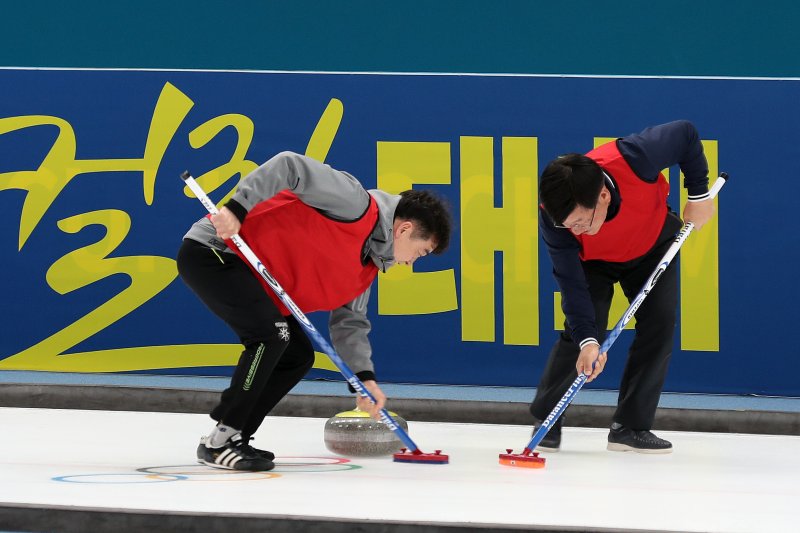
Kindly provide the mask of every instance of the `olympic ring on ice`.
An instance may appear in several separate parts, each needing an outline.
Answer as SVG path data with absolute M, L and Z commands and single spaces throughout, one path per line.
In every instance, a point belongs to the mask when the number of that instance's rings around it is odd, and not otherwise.
M 137 468 L 134 472 L 66 475 L 53 477 L 53 481 L 74 483 L 113 484 L 131 484 L 158 483 L 178 481 L 251 481 L 280 478 L 283 474 L 298 473 L 319 473 L 355 470 L 363 467 L 351 463 L 349 459 L 334 457 L 280 457 L 275 460 L 275 469 L 265 472 L 256 472 L 218 469 L 199 464 L 154 466 Z
M 281 477 L 280 474 L 269 471 L 261 472 L 221 469 L 214 468 L 198 464 L 192 464 L 190 465 L 174 465 L 147 467 L 137 469 L 138 472 L 144 475 L 159 476 L 173 476 L 183 478 L 179 481 L 252 481 L 276 478 Z
M 180 481 L 188 479 L 186 476 L 174 474 L 163 474 L 121 473 L 110 473 L 106 474 L 86 474 L 70 475 L 53 477 L 52 480 L 56 481 L 72 483 L 97 484 L 131 484 L 154 483 Z M 108 480 L 105 478 L 119 478 L 123 476 L 131 479 L 128 480 Z
M 271 472 L 288 473 L 292 472 L 315 473 L 324 473 L 328 472 L 354 470 L 362 468 L 361 466 L 350 463 L 349 459 L 337 457 L 280 457 L 275 460 L 276 468 Z

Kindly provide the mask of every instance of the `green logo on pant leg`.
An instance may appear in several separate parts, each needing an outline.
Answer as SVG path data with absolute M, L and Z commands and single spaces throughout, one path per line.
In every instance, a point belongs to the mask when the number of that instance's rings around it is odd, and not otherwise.
M 256 351 L 245 381 L 243 387 L 243 391 L 249 391 L 251 387 L 253 380 L 260 362 L 265 346 L 262 342 Z

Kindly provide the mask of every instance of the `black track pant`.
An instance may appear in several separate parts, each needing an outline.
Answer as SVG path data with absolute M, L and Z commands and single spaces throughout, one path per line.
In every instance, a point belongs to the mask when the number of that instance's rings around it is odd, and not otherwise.
M 635 337 L 630 349 L 621 382 L 617 408 L 612 420 L 634 430 L 647 430 L 651 429 L 668 367 L 673 345 L 678 293 L 678 272 L 675 260 L 661 276 L 636 313 Z M 674 214 L 670 214 L 656 246 L 643 257 L 624 263 L 612 263 L 600 261 L 585 261 L 583 266 L 595 312 L 595 317 L 601 343 L 605 339 L 614 283 L 619 282 L 629 302 L 637 295 L 673 241 L 673 237 L 679 228 L 679 220 Z M 565 323 L 565 330 L 554 345 L 537 389 L 536 396 L 530 407 L 530 411 L 537 420 L 544 420 L 563 396 L 578 375 L 575 366 L 580 349 L 573 340 Z M 609 353 L 609 358 L 615 357 L 612 349 Z
M 178 253 L 177 262 L 178 272 L 183 280 L 209 309 L 231 327 L 245 348 L 241 355 L 229 386 L 222 394 L 220 402 L 211 412 L 212 419 L 240 430 L 245 438 L 252 436 L 270 411 L 302 378 L 313 365 L 314 351 L 310 341 L 299 323 L 291 316 L 283 316 L 250 269 L 238 256 L 230 253 L 221 253 L 195 241 L 185 239 Z

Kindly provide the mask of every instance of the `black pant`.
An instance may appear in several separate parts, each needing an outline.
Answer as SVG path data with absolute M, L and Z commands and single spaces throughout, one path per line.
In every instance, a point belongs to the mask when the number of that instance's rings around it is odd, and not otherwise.
M 617 408 L 612 420 L 634 430 L 651 430 L 671 355 L 675 328 L 678 293 L 678 271 L 674 260 L 663 274 L 635 314 L 636 322 L 634 340 L 630 348 L 621 382 Z M 612 263 L 601 261 L 587 261 L 582 263 L 595 311 L 595 318 L 601 344 L 605 337 L 614 283 L 619 282 L 627 299 L 632 300 L 642 288 L 673 241 L 673 237 L 680 227 L 680 219 L 670 212 L 656 245 L 645 255 L 633 261 L 622 263 Z M 580 349 L 571 338 L 569 328 L 565 323 L 565 329 L 553 347 L 529 411 L 539 420 L 544 420 L 563 396 L 577 376 L 575 365 Z M 610 351 L 609 358 L 615 357 Z
M 210 413 L 214 420 L 240 430 L 245 438 L 252 436 L 270 411 L 305 375 L 314 363 L 314 351 L 310 341 L 299 323 L 292 316 L 284 317 L 249 267 L 235 254 L 218 252 L 193 240 L 185 239 L 178 253 L 177 260 L 178 272 L 183 280 L 209 309 L 226 323 L 238 336 L 244 347 L 228 388 L 222 394 L 220 402 Z

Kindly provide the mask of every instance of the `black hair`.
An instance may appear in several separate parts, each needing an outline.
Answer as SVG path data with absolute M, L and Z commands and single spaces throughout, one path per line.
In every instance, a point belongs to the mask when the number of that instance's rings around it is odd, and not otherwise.
M 560 156 L 549 163 L 542 173 L 539 188 L 539 197 L 545 210 L 555 224 L 561 225 L 577 206 L 591 209 L 596 206 L 604 181 L 602 169 L 593 159 L 581 154 L 571 153 Z
M 440 198 L 430 191 L 424 190 L 408 190 L 400 193 L 401 198 L 395 211 L 394 218 L 408 220 L 414 223 L 416 229 L 411 236 L 425 240 L 433 237 L 437 247 L 432 252 L 439 255 L 444 252 L 449 244 L 452 223 L 449 209 L 444 200 Z

